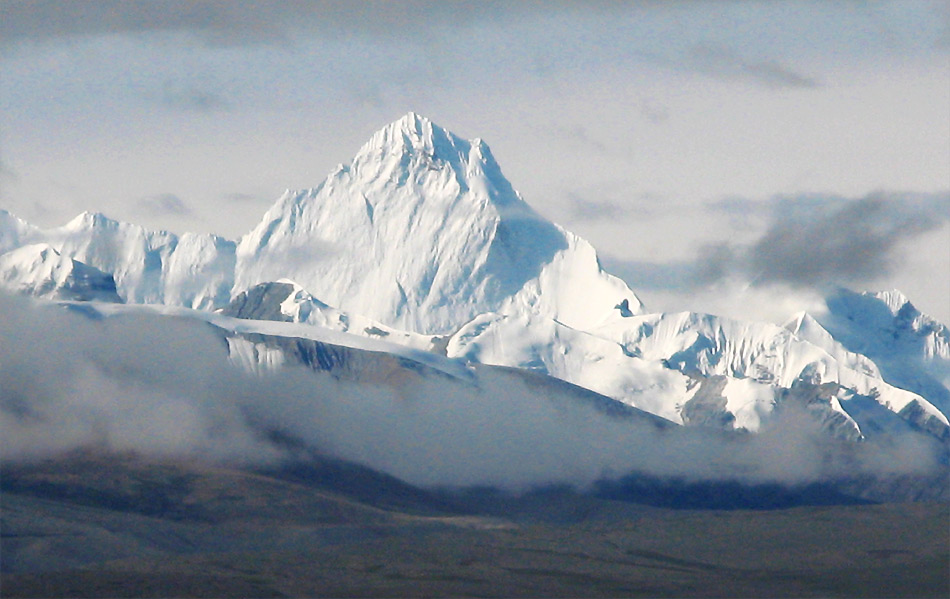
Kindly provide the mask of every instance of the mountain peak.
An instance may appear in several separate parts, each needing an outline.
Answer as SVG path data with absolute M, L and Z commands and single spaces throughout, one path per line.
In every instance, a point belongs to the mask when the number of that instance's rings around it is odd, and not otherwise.
M 431 132 L 433 128 L 445 131 L 445 129 L 434 124 L 429 118 L 411 111 L 381 129 L 381 131 L 385 131 L 390 130 L 417 137 L 421 136 L 425 136 L 426 132 Z
M 71 230 L 79 230 L 114 225 L 119 223 L 99 212 L 84 211 L 67 223 L 64 228 Z
M 453 162 L 452 158 L 460 154 L 467 155 L 472 145 L 431 121 L 431 120 L 414 112 L 409 112 L 376 132 L 358 153 L 357 157 L 368 155 L 376 157 L 380 154 L 421 154 L 444 159 Z
M 894 289 L 889 290 L 874 292 L 865 292 L 863 295 L 874 298 L 885 304 L 893 315 L 897 315 L 903 310 L 907 310 L 906 306 L 910 303 L 910 309 L 916 312 L 916 308 L 912 305 L 907 297 L 900 290 Z
M 438 334 L 454 331 L 479 314 L 515 305 L 572 323 L 600 319 L 627 298 L 630 312 L 641 303 L 628 288 L 601 271 L 592 247 L 537 214 L 517 194 L 482 141 L 466 141 L 412 111 L 374 133 L 349 165 L 332 173 L 320 187 L 283 196 L 268 212 L 259 225 L 242 239 L 238 249 L 234 294 L 259 284 L 289 277 L 334 308 L 415 333 Z M 604 306 L 591 304 L 590 296 L 597 296 Z M 346 261 L 331 256 L 346 255 Z
M 391 126 L 404 127 L 412 129 L 418 129 L 425 126 L 432 126 L 431 120 L 424 116 L 418 114 L 413 111 L 410 111 L 389 125 Z

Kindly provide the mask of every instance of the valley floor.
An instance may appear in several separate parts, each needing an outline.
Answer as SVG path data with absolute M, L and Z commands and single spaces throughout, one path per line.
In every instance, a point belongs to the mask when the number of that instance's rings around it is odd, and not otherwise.
M 4 469 L 2 503 L 2 597 L 416 597 L 429 596 L 544 597 L 950 597 L 950 505 L 931 503 L 805 507 L 765 511 L 674 510 L 596 499 L 558 490 L 512 500 L 485 492 L 452 497 L 403 487 L 398 482 L 355 470 L 346 480 L 363 480 L 362 485 L 339 485 L 340 476 L 303 477 L 177 465 L 84 461 L 67 465 Z M 83 476 L 99 468 L 99 477 Z

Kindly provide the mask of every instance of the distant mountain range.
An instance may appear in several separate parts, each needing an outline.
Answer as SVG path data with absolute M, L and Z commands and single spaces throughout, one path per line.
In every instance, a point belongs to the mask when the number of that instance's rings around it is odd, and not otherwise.
M 348 165 L 341 165 L 314 189 L 285 192 L 254 229 L 236 241 L 200 234 L 173 235 L 85 212 L 60 228 L 40 229 L 0 210 L 0 284 L 10 290 L 57 301 L 84 302 L 102 316 L 127 310 L 107 303 L 143 304 L 163 313 L 209 320 L 226 332 L 232 360 L 247 369 L 277 369 L 289 361 L 327 370 L 339 367 L 327 347 L 355 347 L 377 352 L 410 362 L 464 379 L 471 365 L 500 366 L 546 375 L 599 394 L 621 412 L 634 408 L 678 425 L 754 433 L 783 420 L 779 417 L 796 409 L 836 438 L 853 441 L 911 430 L 950 444 L 950 334 L 946 326 L 921 313 L 900 292 L 860 293 L 842 290 L 828 298 L 822 314 L 793 314 L 784 326 L 694 313 L 650 313 L 626 283 L 604 271 L 591 244 L 539 215 L 515 191 L 483 141 L 463 139 L 411 112 L 375 133 Z M 307 349 L 317 339 L 325 350 Z

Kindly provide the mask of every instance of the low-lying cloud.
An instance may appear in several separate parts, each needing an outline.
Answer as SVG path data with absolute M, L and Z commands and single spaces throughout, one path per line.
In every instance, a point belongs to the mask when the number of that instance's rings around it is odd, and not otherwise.
M 442 376 L 418 376 L 408 371 L 391 385 L 349 382 L 301 367 L 287 367 L 273 374 L 251 375 L 230 362 L 222 333 L 200 320 L 160 316 L 141 309 L 100 319 L 52 304 L 0 296 L 0 412 L 3 422 L 0 456 L 4 462 L 38 459 L 80 448 L 260 465 L 296 459 L 299 448 L 273 439 L 295 439 L 310 450 L 363 464 L 422 486 L 492 485 L 515 490 L 555 483 L 582 485 L 635 472 L 688 479 L 801 482 L 862 473 L 923 473 L 934 466 L 932 447 L 925 441 L 910 437 L 887 446 L 838 442 L 822 435 L 817 424 L 790 415 L 761 434 L 727 436 L 716 432 L 657 425 L 653 417 L 616 418 L 558 386 L 534 384 L 509 371 L 477 369 L 474 384 Z

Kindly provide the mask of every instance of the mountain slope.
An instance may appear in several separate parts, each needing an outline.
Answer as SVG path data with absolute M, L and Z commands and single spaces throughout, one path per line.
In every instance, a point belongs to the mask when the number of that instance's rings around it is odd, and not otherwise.
M 36 233 L 38 229 L 7 211 L 0 208 L 0 254 L 29 243 L 27 240 Z
M 392 328 L 362 316 L 343 312 L 324 303 L 314 297 L 299 285 L 287 279 L 275 282 L 259 284 L 246 291 L 237 294 L 228 306 L 220 311 L 224 315 L 242 319 L 300 323 L 359 336 L 384 339 L 392 343 L 439 353 L 444 351 L 445 338 L 441 337 L 407 332 Z
M 475 319 L 449 340 L 448 355 L 478 362 L 530 369 L 583 386 L 676 422 L 758 430 L 782 401 L 792 398 L 807 403 L 810 410 L 840 436 L 855 438 L 863 434 L 860 426 L 850 414 L 851 400 L 870 400 L 884 409 L 876 412 L 877 418 L 886 420 L 901 416 L 943 437 L 949 434 L 947 417 L 920 395 L 889 385 L 867 367 L 868 359 L 843 362 L 832 354 L 776 325 L 739 321 L 691 312 L 618 317 L 590 331 L 581 331 L 542 317 L 487 315 Z M 867 424 L 870 416 L 864 411 L 861 416 Z M 876 428 L 887 428 L 875 421 Z

